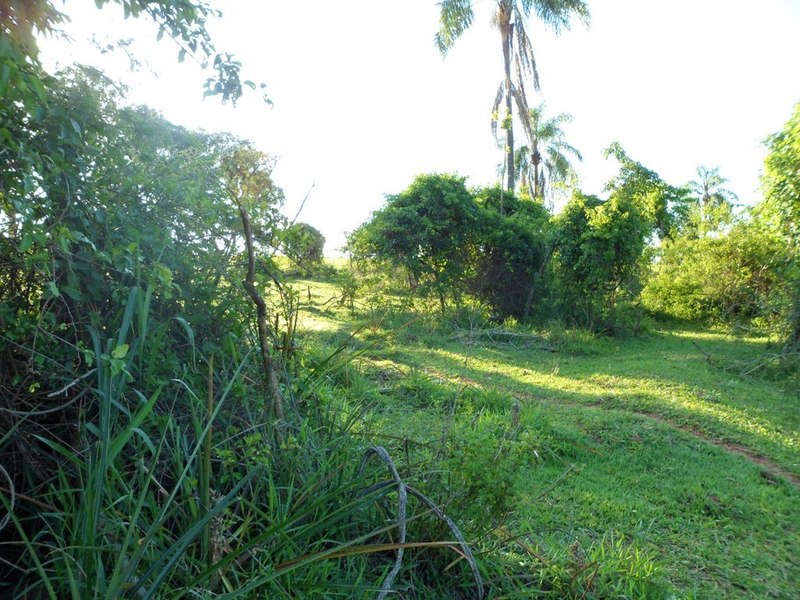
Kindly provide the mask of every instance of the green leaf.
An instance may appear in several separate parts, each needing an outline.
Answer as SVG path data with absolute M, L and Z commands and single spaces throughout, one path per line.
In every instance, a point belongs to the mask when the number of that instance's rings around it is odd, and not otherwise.
M 19 246 L 19 252 L 25 252 L 31 248 L 33 244 L 33 237 L 29 234 L 24 234 L 21 242 Z
M 113 462 L 131 438 L 137 431 L 150 449 L 155 450 L 152 443 L 143 431 L 138 429 L 150 415 L 163 387 L 163 383 L 150 398 L 140 408 L 132 417 L 128 425 L 115 437 L 110 441 L 108 455 L 108 461 Z
M 77 289 L 73 287 L 67 286 L 62 286 L 61 290 L 68 296 L 72 299 L 78 301 L 84 301 L 84 297 L 82 293 Z
M 121 359 L 125 358 L 128 352 L 129 348 L 129 344 L 120 344 L 111 352 L 111 357 L 115 359 Z
M 178 56 L 178 60 L 179 62 L 183 62 L 185 59 L 186 54 L 186 50 L 185 49 L 181 49 Z

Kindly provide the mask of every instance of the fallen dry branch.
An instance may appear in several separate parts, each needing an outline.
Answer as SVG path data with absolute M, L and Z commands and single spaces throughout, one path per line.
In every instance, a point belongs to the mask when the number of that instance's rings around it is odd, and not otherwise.
M 410 544 L 406 543 L 407 527 L 407 501 L 409 493 L 422 502 L 434 515 L 445 523 L 458 541 L 459 552 L 467 561 L 471 569 L 476 586 L 475 596 L 477 600 L 482 600 L 484 596 L 483 583 L 476 561 L 466 541 L 457 526 L 435 503 L 420 492 L 404 483 L 400 476 L 392 459 L 386 450 L 379 446 L 372 446 L 366 451 L 358 472 L 359 477 L 362 475 L 368 461 L 372 455 L 378 456 L 391 473 L 392 481 L 383 481 L 366 488 L 363 493 L 369 493 L 381 488 L 396 484 L 398 492 L 398 507 L 397 522 L 400 533 L 399 543 L 386 546 L 397 550 L 395 564 L 383 582 L 377 600 L 384 600 L 390 592 L 395 578 L 401 569 L 405 548 L 418 545 L 431 546 L 440 546 L 441 542 L 428 542 L 417 544 Z M 454 544 L 450 543 L 443 544 L 455 550 Z
M 515 347 L 536 347 L 541 350 L 549 352 L 557 352 L 557 349 L 550 345 L 540 335 L 509 331 L 502 329 L 472 329 L 459 331 L 454 337 L 468 344 L 484 343 L 487 341 L 494 344 L 504 344 L 511 345 Z

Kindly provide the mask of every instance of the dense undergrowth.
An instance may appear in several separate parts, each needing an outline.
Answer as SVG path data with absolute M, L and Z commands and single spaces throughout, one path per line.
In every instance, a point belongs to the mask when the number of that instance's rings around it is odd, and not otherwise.
M 7 483 L 3 487 L 3 594 L 9 597 L 91 598 L 236 597 L 355 597 L 379 590 L 398 545 L 398 527 L 390 522 L 392 486 L 374 484 L 386 479 L 386 466 L 363 460 L 370 444 L 353 441 L 349 433 L 362 408 L 352 405 L 313 368 L 298 369 L 283 389 L 291 409 L 284 420 L 277 420 L 254 380 L 261 378 L 251 352 L 216 360 L 195 350 L 193 362 L 180 365 L 184 375 L 162 380 L 150 391 L 147 352 L 158 351 L 149 344 L 159 338 L 146 330 L 147 318 L 137 288 L 133 288 L 119 329 L 104 342 L 96 334 L 93 369 L 78 404 L 76 431 L 57 435 L 34 420 L 45 411 L 5 411 L 15 424 L 3 435 Z M 437 588 L 457 588 L 458 568 L 452 582 L 433 574 L 431 561 L 406 561 L 400 574 L 404 585 L 438 595 Z M 434 525 L 443 519 L 413 505 L 408 512 L 408 541 L 431 542 Z M 28 458 L 7 453 L 26 443 L 37 446 Z M 32 472 L 42 454 L 51 460 Z M 445 553 L 454 542 L 434 551 Z
M 296 281 L 290 286 L 275 253 L 319 258 L 320 240 L 311 230 L 293 232 L 280 211 L 284 193 L 272 180 L 273 159 L 231 135 L 186 131 L 144 107 L 126 107 L 122 90 L 93 68 L 76 67 L 52 77 L 25 60 L 14 74 L 13 100 L 1 104 L 6 144 L 0 156 L 0 596 L 12 598 L 385 598 L 549 598 L 791 597 L 797 576 L 798 468 L 797 374 L 766 339 L 646 326 L 638 299 L 648 238 L 674 191 L 618 149 L 623 171 L 609 202 L 576 194 L 572 209 L 552 222 L 540 205 L 511 200 L 497 190 L 484 190 L 477 205 L 461 179 L 444 176 L 422 177 L 418 217 L 433 206 L 484 218 L 488 226 L 472 232 L 470 223 L 442 249 L 441 227 L 425 230 L 425 239 L 404 245 L 405 266 L 386 254 L 382 271 L 374 260 L 387 233 L 410 231 L 405 195 L 361 241 L 366 269 L 339 272 L 338 284 Z M 795 271 L 788 270 L 776 306 L 791 318 Z M 559 235 L 534 249 L 527 220 Z M 444 256 L 468 259 L 448 266 L 418 254 L 426 245 Z M 557 278 L 543 285 L 553 251 Z M 537 316 L 539 329 L 514 321 Z M 399 274 L 411 286 L 398 292 Z M 445 214 L 437 225 L 459 221 Z M 560 320 L 545 323 L 550 308 Z
M 610 539 L 590 552 L 612 553 L 601 562 L 575 550 L 561 557 L 541 557 L 535 543 L 517 538 L 501 526 L 515 471 L 532 465 L 528 456 L 536 441 L 494 416 L 474 431 L 459 420 L 434 452 L 391 447 L 399 467 L 364 434 L 368 406 L 355 390 L 353 358 L 346 346 L 305 354 L 302 363 L 288 361 L 284 389 L 289 414 L 277 420 L 258 381 L 261 376 L 253 352 L 207 355 L 194 346 L 171 378 L 164 377 L 163 365 L 148 358 L 158 351 L 158 335 L 149 330 L 147 291 L 131 288 L 119 326 L 105 335 L 92 331 L 93 349 L 86 352 L 88 373 L 67 390 L 80 387 L 78 398 L 45 410 L 5 411 L 15 424 L 4 434 L 5 464 L 14 466 L 4 487 L 3 594 L 19 598 L 212 597 L 374 597 L 390 576 L 393 590 L 419 597 L 494 597 L 507 593 L 561 597 L 603 597 L 623 587 L 640 595 L 661 588 L 649 575 L 654 563 L 621 540 Z M 406 378 L 397 401 L 414 396 L 421 407 L 434 400 L 424 378 Z M 74 406 L 78 427 L 58 430 L 39 421 L 43 415 L 69 411 Z M 444 513 L 456 516 L 468 539 L 459 541 L 459 528 Z M 642 567 L 647 576 L 626 576 L 623 570 Z M 27 443 L 32 445 L 29 456 L 11 453 Z M 179 329 L 193 342 L 193 330 L 185 324 Z M 396 552 L 403 547 L 406 559 L 397 563 Z M 371 451 L 381 460 L 365 461 Z
M 193 329 L 181 318 L 157 325 L 151 313 L 153 288 L 131 288 L 112 328 L 89 331 L 92 347 L 82 350 L 85 372 L 56 393 L 49 408 L 5 409 L 4 465 L 13 465 L 4 485 L 3 578 L 9 597 L 283 597 L 288 598 L 377 597 L 388 577 L 393 592 L 410 597 L 527 597 L 556 598 L 789 597 L 799 568 L 791 549 L 797 542 L 797 419 L 790 381 L 746 372 L 765 352 L 767 341 L 712 332 L 654 328 L 636 339 L 614 340 L 554 326 L 545 330 L 493 324 L 477 310 L 429 311 L 387 295 L 348 305 L 340 287 L 320 282 L 294 282 L 293 295 L 302 314 L 280 377 L 288 415 L 278 420 L 269 404 L 256 345 L 247 333 L 233 345 L 199 347 Z M 182 359 L 158 346 L 169 332 L 187 343 Z M 52 414 L 75 414 L 77 426 L 54 427 Z M 405 495 L 406 526 L 399 525 L 400 497 Z

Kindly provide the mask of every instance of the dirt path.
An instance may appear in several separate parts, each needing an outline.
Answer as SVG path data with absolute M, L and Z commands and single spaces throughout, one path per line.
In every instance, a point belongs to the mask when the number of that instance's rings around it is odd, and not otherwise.
M 653 413 L 625 410 L 628 414 L 633 414 L 657 421 L 671 428 L 690 435 L 732 453 L 740 455 L 761 468 L 761 475 L 769 484 L 777 485 L 778 478 L 782 478 L 788 481 L 796 487 L 800 488 L 800 476 L 785 469 L 771 459 L 741 444 L 710 438 L 698 430 L 685 426 L 680 425 L 661 415 Z M 548 400 L 531 396 L 523 399 L 518 392 L 513 394 L 518 400 L 527 401 L 544 402 L 555 405 L 563 405 L 596 410 L 606 410 L 602 403 L 586 404 L 570 402 Z M 613 410 L 621 410 L 618 406 Z
M 672 428 L 689 434 L 708 443 L 712 444 L 727 451 L 744 457 L 753 463 L 761 467 L 761 476 L 773 485 L 777 483 L 777 477 L 783 478 L 800 488 L 800 476 L 785 469 L 771 459 L 743 445 L 722 440 L 713 439 L 692 428 L 679 425 L 660 415 L 649 413 L 634 412 L 637 414 L 660 422 Z
M 681 425 L 659 414 L 639 411 L 625 410 L 615 406 L 613 410 L 622 410 L 630 414 L 634 414 L 657 421 L 673 429 L 677 430 L 714 445 L 728 452 L 740 455 L 761 468 L 760 474 L 770 485 L 777 485 L 779 478 L 783 478 L 796 487 L 800 489 L 800 476 L 787 470 L 771 459 L 741 444 L 709 437 L 699 430 L 688 426 Z M 589 404 L 574 402 L 550 400 L 516 390 L 509 394 L 522 402 L 533 402 L 560 405 L 599 410 L 607 410 L 602 402 Z M 480 381 L 468 378 L 461 374 L 456 378 L 450 377 L 434 369 L 423 369 L 434 377 L 450 381 L 456 381 L 465 386 L 473 386 L 479 389 L 484 387 Z

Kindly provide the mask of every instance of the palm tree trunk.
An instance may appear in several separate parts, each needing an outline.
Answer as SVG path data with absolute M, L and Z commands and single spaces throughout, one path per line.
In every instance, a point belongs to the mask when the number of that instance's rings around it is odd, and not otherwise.
M 503 6 L 499 7 L 498 24 L 500 29 L 503 48 L 504 68 L 505 73 L 506 109 L 506 117 L 503 121 L 507 124 L 506 133 L 506 154 L 507 176 L 507 187 L 508 191 L 513 193 L 515 185 L 514 150 L 514 143 L 512 119 L 512 93 L 511 70 L 511 46 L 512 42 L 511 35 L 510 12 Z

